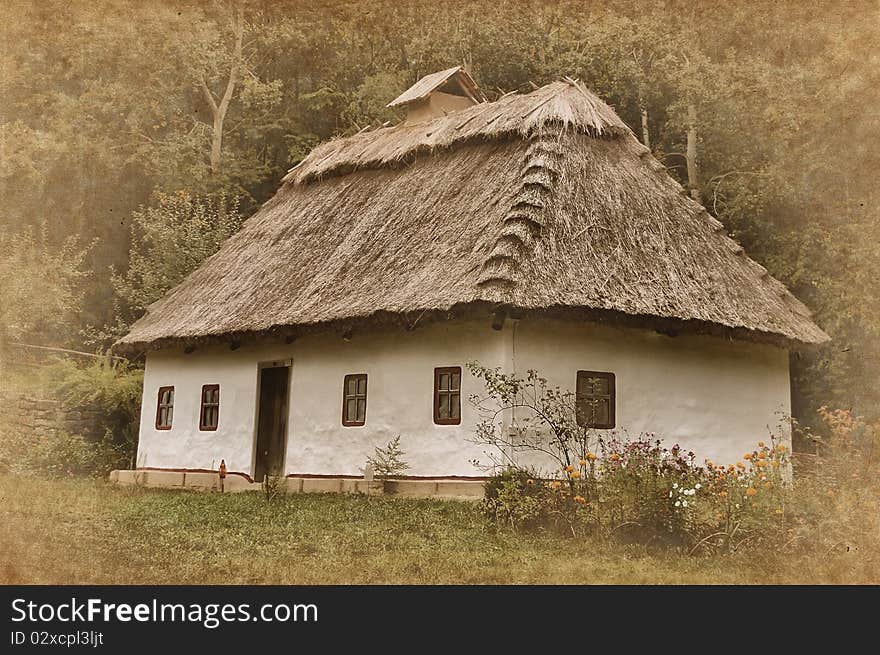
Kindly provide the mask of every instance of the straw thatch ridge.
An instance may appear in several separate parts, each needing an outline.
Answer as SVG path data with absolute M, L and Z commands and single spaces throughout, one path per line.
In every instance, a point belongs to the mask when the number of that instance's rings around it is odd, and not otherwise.
M 500 308 L 526 315 L 553 315 L 650 327 L 670 333 L 692 331 L 786 345 L 825 342 L 829 337 L 811 321 L 809 311 L 725 234 L 723 225 L 690 198 L 613 114 L 609 119 L 578 86 L 560 82 L 492 108 L 493 122 L 511 128 L 477 133 L 426 146 L 426 133 L 393 127 L 319 146 L 271 201 L 195 272 L 151 307 L 117 346 L 124 348 L 145 348 L 274 335 L 293 335 L 335 327 L 396 323 L 406 325 L 453 316 L 488 314 Z M 441 133 L 455 132 L 470 108 L 430 123 Z M 406 141 L 392 150 L 396 133 Z M 546 110 L 543 123 L 531 119 Z
M 451 147 L 462 142 L 495 139 L 513 135 L 527 137 L 550 125 L 561 125 L 594 135 L 611 137 L 630 133 L 629 129 L 609 106 L 578 83 L 561 81 L 544 86 L 527 95 L 509 94 L 492 103 L 481 103 L 426 123 L 398 125 L 329 141 L 317 147 L 285 177 L 285 181 L 304 183 L 332 174 L 344 174 L 358 169 L 387 167 L 413 158 L 417 153 Z

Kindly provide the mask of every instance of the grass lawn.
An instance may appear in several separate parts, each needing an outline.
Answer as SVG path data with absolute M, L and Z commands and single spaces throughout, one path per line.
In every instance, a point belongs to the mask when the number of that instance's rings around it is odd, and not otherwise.
M 541 535 L 516 535 L 486 527 L 474 503 L 333 495 L 291 495 L 269 503 L 259 493 L 219 494 L 112 487 L 107 482 L 85 479 L 53 480 L 2 475 L 0 481 L 0 583 L 17 584 L 192 584 L 229 583 L 233 584 L 482 583 L 863 583 L 880 581 L 877 572 L 866 572 L 855 552 L 813 556 L 689 557 L 668 553 L 652 553 L 644 548 Z

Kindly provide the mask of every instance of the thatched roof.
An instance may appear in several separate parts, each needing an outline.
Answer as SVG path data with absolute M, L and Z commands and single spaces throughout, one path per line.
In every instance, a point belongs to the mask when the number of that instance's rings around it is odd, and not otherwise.
M 574 82 L 555 82 L 526 95 L 513 94 L 419 125 L 397 125 L 323 143 L 289 173 L 277 194 L 195 272 L 152 306 L 117 345 L 128 348 L 155 347 L 270 333 L 284 334 L 382 320 L 416 323 L 420 318 L 459 315 L 468 310 L 484 315 L 495 308 L 684 329 L 789 344 L 824 342 L 829 337 L 810 320 L 809 310 L 727 236 L 721 223 L 689 197 L 606 104 Z

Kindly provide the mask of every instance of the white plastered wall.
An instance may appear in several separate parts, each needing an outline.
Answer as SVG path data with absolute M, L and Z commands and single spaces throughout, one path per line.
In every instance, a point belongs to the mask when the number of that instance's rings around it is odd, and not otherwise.
M 252 474 L 259 362 L 291 359 L 292 366 L 285 473 L 294 474 L 358 475 L 372 449 L 399 434 L 413 476 L 482 476 L 469 460 L 487 461 L 483 449 L 470 442 L 478 418 L 466 397 L 482 389 L 464 366 L 471 359 L 523 375 L 532 367 L 562 389 L 573 389 L 577 369 L 615 372 L 617 391 L 617 427 L 634 437 L 646 431 L 720 462 L 735 461 L 778 423 L 779 414 L 791 411 L 787 352 L 771 346 L 699 336 L 666 337 L 649 330 L 621 329 L 593 324 L 542 320 L 508 321 L 502 331 L 494 331 L 488 321 L 437 323 L 408 332 L 400 329 L 355 334 L 348 342 L 335 334 L 306 336 L 289 345 L 243 346 L 234 352 L 221 346 L 184 355 L 180 350 L 151 352 L 147 358 L 138 455 L 138 467 L 215 469 L 224 458 L 229 470 Z M 433 424 L 433 367 L 457 365 L 463 368 L 461 426 L 440 426 Z M 345 374 L 368 373 L 367 424 L 361 427 L 341 426 L 342 381 Z M 220 422 L 216 432 L 199 432 L 198 417 L 201 385 L 221 384 Z M 154 427 L 158 387 L 175 386 L 173 429 L 159 432 Z

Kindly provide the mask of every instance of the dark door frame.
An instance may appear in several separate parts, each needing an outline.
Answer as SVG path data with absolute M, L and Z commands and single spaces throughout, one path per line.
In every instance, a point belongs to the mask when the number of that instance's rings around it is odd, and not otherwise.
M 292 392 L 292 379 L 293 359 L 288 359 L 257 362 L 255 389 L 256 387 L 254 419 L 252 438 L 252 453 L 251 476 L 256 480 L 260 418 L 260 411 L 262 387 L 262 371 L 267 368 L 288 368 L 287 387 L 287 416 L 285 422 L 282 452 L 282 474 L 286 465 L 286 461 L 291 420 L 292 404 L 290 400 Z

